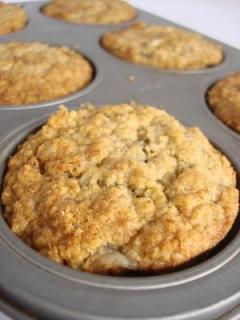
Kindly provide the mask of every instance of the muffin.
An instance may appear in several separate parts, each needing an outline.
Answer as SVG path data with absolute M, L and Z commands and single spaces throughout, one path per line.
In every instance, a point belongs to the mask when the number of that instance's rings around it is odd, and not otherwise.
M 105 49 L 114 55 L 120 58 L 137 64 L 141 64 L 157 68 L 181 70 L 193 70 L 211 67 L 220 63 L 223 58 L 223 54 L 221 48 L 217 45 L 210 42 L 198 34 L 181 30 L 173 27 L 156 25 L 146 25 L 143 23 L 137 23 L 118 31 L 109 32 L 103 35 L 101 43 Z
M 128 21 L 136 17 L 136 10 L 128 4 L 123 1 L 119 0 L 58 0 L 54 0 L 48 4 L 44 6 L 42 12 L 46 15 L 50 17 L 63 20 L 68 22 L 75 23 L 98 24 L 114 24 Z
M 16 31 L 21 29 L 27 24 L 28 18 L 26 13 L 24 9 L 17 5 L 11 4 L 7 4 L 0 1 L 0 35 L 5 35 Z
M 228 160 L 210 144 L 208 140 L 198 128 L 186 128 L 164 111 L 153 107 L 130 104 L 109 105 L 99 108 L 89 105 L 74 111 L 68 111 L 63 105 L 40 130 L 28 137 L 9 161 L 3 187 L 2 200 L 4 207 L 4 215 L 13 232 L 30 246 L 45 256 L 57 262 L 77 269 L 100 274 L 123 274 L 141 271 L 160 272 L 177 267 L 215 246 L 223 239 L 231 228 L 238 212 L 238 192 L 236 188 L 236 175 Z
M 208 93 L 208 102 L 209 106 L 217 117 L 228 126 L 240 134 L 240 72 L 239 72 L 226 77 L 219 81 L 215 84 L 210 89 Z
M 85 87 L 92 80 L 93 74 L 93 69 L 90 63 L 78 53 L 68 48 L 51 46 L 45 43 L 31 42 L 9 42 L 9 43 L 0 43 L 0 104 L 7 105 L 22 105 L 42 102 L 59 98 L 77 91 Z

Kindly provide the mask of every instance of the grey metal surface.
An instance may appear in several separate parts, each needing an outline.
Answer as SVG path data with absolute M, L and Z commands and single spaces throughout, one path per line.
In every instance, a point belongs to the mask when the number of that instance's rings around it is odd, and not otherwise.
M 158 276 L 123 278 L 88 274 L 59 265 L 41 256 L 23 243 L 10 231 L 2 217 L 0 217 L 0 295 L 42 319 L 58 320 L 77 319 L 116 319 L 213 320 L 221 317 L 240 303 L 240 216 L 237 220 L 231 233 L 218 247 L 206 255 L 194 266 L 174 273 Z M 96 77 L 91 85 L 77 94 L 48 103 L 28 106 L 0 107 L 0 175 L 2 180 L 7 159 L 21 141 L 44 122 L 49 114 L 53 113 L 61 102 L 71 108 L 76 108 L 80 103 L 89 102 L 99 105 L 107 103 L 120 103 L 132 100 L 157 106 L 163 106 L 170 113 L 188 125 L 199 126 L 217 147 L 230 158 L 239 174 L 240 171 L 240 136 L 216 119 L 206 105 L 205 94 L 208 87 L 218 79 L 240 69 L 240 52 L 223 44 L 225 59 L 222 64 L 212 69 L 189 72 L 175 72 L 134 65 L 114 57 L 101 48 L 98 41 L 105 31 L 121 28 L 124 24 L 103 27 L 71 24 L 49 18 L 42 15 L 39 10 L 43 2 L 24 4 L 31 20 L 27 27 L 21 31 L 0 38 L 0 42 L 13 40 L 26 41 L 43 41 L 56 45 L 64 45 L 78 49 L 93 62 L 96 69 Z M 154 23 L 172 25 L 172 23 L 146 13 L 139 11 L 138 20 Z M 13 312 L 15 318 L 19 320 L 17 308 L 8 306 L 4 312 Z M 129 82 L 129 76 L 135 76 L 135 82 Z
M 228 312 L 224 316 L 219 318 L 219 320 L 239 320 L 240 318 L 240 306 L 237 307 Z

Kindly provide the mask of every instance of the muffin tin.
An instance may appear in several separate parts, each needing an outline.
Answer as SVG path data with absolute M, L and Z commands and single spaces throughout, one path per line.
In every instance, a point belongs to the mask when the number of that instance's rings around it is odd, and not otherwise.
M 41 256 L 18 239 L 10 230 L 1 216 L 0 219 L 0 308 L 16 319 L 92 319 L 136 319 L 193 320 L 234 319 L 239 315 L 240 293 L 240 215 L 237 219 L 228 237 L 216 247 L 196 260 L 194 264 L 176 272 L 157 276 L 121 277 L 101 276 L 74 270 L 57 264 Z M 96 105 L 134 101 L 162 107 L 186 125 L 200 127 L 216 147 L 220 149 L 232 162 L 237 172 L 240 173 L 240 136 L 220 122 L 209 109 L 205 99 L 207 90 L 215 81 L 238 70 L 240 65 L 240 55 L 238 50 L 223 44 L 224 60 L 219 66 L 197 71 L 170 71 L 135 65 L 112 56 L 100 46 L 99 41 L 104 32 L 118 29 L 131 23 L 101 26 L 87 25 L 78 25 L 52 19 L 41 14 L 41 8 L 45 2 L 36 2 L 23 5 L 29 16 L 29 24 L 23 29 L 13 34 L 0 37 L 0 42 L 15 41 L 41 41 L 56 45 L 64 45 L 78 50 L 93 63 L 95 70 L 95 78 L 89 86 L 77 93 L 54 101 L 25 106 L 0 106 L 0 169 L 1 181 L 6 169 L 6 163 L 8 158 L 27 135 L 42 125 L 50 114 L 56 111 L 61 102 L 70 108 L 77 108 L 81 103 L 90 102 Z M 137 20 L 170 26 L 175 24 L 139 10 Z

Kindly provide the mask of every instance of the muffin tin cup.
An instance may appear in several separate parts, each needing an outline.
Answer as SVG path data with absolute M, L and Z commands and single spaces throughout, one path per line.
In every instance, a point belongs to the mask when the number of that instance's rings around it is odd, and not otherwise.
M 168 274 L 143 276 L 122 277 L 102 276 L 78 271 L 55 263 L 43 257 L 26 245 L 13 234 L 2 217 L 0 219 L 0 295 L 1 299 L 0 308 L 16 319 L 28 319 L 32 317 L 43 319 L 105 319 L 137 319 L 196 320 L 231 319 L 232 310 L 240 303 L 240 284 L 238 280 L 240 276 L 240 216 L 238 216 L 233 228 L 224 240 L 215 248 L 206 253 L 184 268 Z M 240 136 L 218 120 L 207 106 L 206 93 L 209 87 L 217 80 L 238 70 L 240 63 L 239 51 L 221 43 L 225 58 L 221 64 L 212 68 L 193 71 L 177 71 L 158 69 L 133 64 L 113 56 L 100 46 L 100 39 L 104 32 L 116 30 L 133 22 L 104 26 L 67 23 L 44 16 L 40 11 L 45 2 L 24 4 L 29 16 L 29 23 L 25 28 L 11 35 L 0 37 L 0 42 L 13 41 L 41 41 L 56 45 L 64 45 L 80 51 L 94 66 L 96 73 L 93 82 L 77 93 L 49 102 L 25 106 L 0 106 L 0 177 L 2 182 L 9 156 L 15 152 L 17 145 L 44 123 L 49 115 L 56 111 L 61 102 L 71 109 L 77 108 L 80 104 L 88 102 L 98 105 L 128 102 L 133 100 L 139 103 L 160 106 L 188 126 L 199 126 L 214 145 L 228 157 L 237 171 L 239 184 L 240 164 Z M 136 20 L 165 25 L 175 25 L 169 22 L 139 10 Z

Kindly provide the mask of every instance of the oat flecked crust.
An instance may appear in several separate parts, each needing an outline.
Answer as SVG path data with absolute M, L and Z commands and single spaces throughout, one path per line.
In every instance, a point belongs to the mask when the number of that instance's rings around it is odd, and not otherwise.
M 9 43 L 0 43 L 0 104 L 12 105 L 16 105 L 36 103 L 59 98 L 77 91 L 85 87 L 92 80 L 93 72 L 91 64 L 78 53 L 66 47 L 55 47 L 44 43 L 32 42 L 9 42 Z
M 146 25 L 143 23 L 136 23 L 131 26 L 118 31 L 109 32 L 102 36 L 102 44 L 104 48 L 114 55 L 125 60 L 138 64 L 143 64 L 149 66 L 160 68 L 178 70 L 190 70 L 206 68 L 214 66 L 220 63 L 224 57 L 220 47 L 208 41 L 198 34 L 178 29 L 173 27 L 156 25 Z
M 209 106 L 213 111 L 218 118 L 231 128 L 240 134 L 240 72 L 239 72 L 224 78 L 216 83 L 208 92 L 208 100 Z
M 120 105 L 110 105 L 99 108 L 90 105 L 71 112 L 62 106 L 40 130 L 29 137 L 9 160 L 2 196 L 2 201 L 5 207 L 4 214 L 13 232 L 30 246 L 52 260 L 78 269 L 96 273 L 119 273 L 134 270 L 158 271 L 175 267 L 197 256 L 218 244 L 226 235 L 232 226 L 238 211 L 238 192 L 236 188 L 236 175 L 228 160 L 209 143 L 207 139 L 198 128 L 186 128 L 164 111 L 153 107 L 125 104 Z
M 136 10 L 124 1 L 118 0 L 67 0 L 55 0 L 44 6 L 42 10 L 44 14 L 53 18 L 64 20 L 68 22 L 76 23 L 97 24 L 114 24 L 128 21 L 133 19 L 136 15 Z
M 0 35 L 4 35 L 17 31 L 21 29 L 27 24 L 28 20 L 27 14 L 26 13 L 24 9 L 17 5 L 11 4 L 7 4 L 0 1 Z

